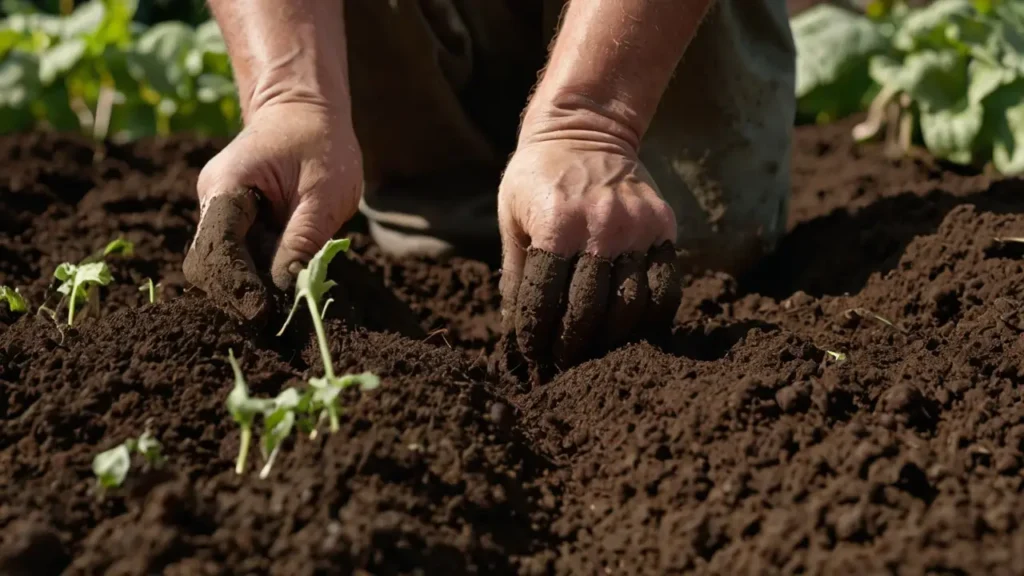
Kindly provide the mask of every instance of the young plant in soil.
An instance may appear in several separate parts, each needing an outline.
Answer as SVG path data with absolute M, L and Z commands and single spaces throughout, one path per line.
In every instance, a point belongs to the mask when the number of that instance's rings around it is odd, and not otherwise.
M 240 426 L 241 432 L 239 453 L 236 459 L 235 473 L 240 475 L 244 472 L 252 434 L 252 426 L 256 416 L 265 411 L 270 401 L 251 397 L 240 367 L 234 355 L 233 350 L 229 350 L 229 359 L 234 375 L 234 387 L 227 399 L 227 407 L 236 423 Z
M 6 302 L 12 312 L 22 313 L 27 311 L 27 305 L 21 294 L 15 289 L 0 285 L 0 302 Z
M 154 284 L 151 278 L 146 278 L 146 281 L 139 287 L 139 291 L 142 292 L 147 293 L 149 303 L 154 304 L 156 300 L 156 289 L 160 287 L 160 283 Z
M 324 376 L 320 378 L 312 378 L 308 381 L 314 389 L 311 410 L 322 408 L 321 421 L 325 414 L 329 420 L 331 433 L 338 431 L 340 427 L 336 400 L 341 390 L 351 386 L 358 385 L 364 390 L 376 389 L 380 383 L 378 376 L 368 373 L 336 377 L 323 323 L 324 313 L 331 300 L 327 301 L 321 309 L 320 302 L 324 296 L 337 283 L 326 278 L 329 264 L 337 254 L 348 249 L 350 244 L 349 239 L 332 239 L 326 243 L 310 261 L 306 268 L 300 271 L 297 277 L 295 302 L 284 324 L 278 334 L 280 336 L 289 324 L 297 308 L 304 301 L 309 309 L 324 366 Z M 315 427 L 311 435 L 316 433 Z
M 62 294 L 68 298 L 68 325 L 73 326 L 76 306 L 86 301 L 88 297 L 89 290 L 98 285 L 106 286 L 113 280 L 106 262 L 93 262 L 79 265 L 63 263 L 55 270 L 54 276 L 63 283 L 58 287 L 58 292 Z
M 131 466 L 131 454 L 136 451 L 142 455 L 148 465 L 155 467 L 160 466 L 163 462 L 161 443 L 146 430 L 136 439 L 129 439 L 115 447 L 99 454 L 94 459 L 92 465 L 93 472 L 101 486 L 108 489 L 121 486 L 126 478 Z

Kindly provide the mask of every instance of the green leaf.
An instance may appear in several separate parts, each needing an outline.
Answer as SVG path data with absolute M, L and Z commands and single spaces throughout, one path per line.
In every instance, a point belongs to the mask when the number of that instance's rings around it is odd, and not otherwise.
M 94 34 L 100 29 L 107 14 L 107 8 L 101 0 L 91 0 L 78 5 L 72 13 L 64 20 L 61 32 L 61 36 L 66 39 L 78 38 Z
M 969 0 L 936 0 L 926 7 L 915 10 L 908 14 L 901 24 L 893 39 L 893 44 L 897 49 L 908 52 L 919 48 L 926 47 L 936 48 L 948 45 L 948 40 L 946 34 L 946 26 L 957 16 L 973 16 L 976 11 Z
M 26 35 L 36 33 L 51 37 L 55 37 L 60 36 L 64 28 L 64 19 L 55 15 L 43 13 L 35 13 L 33 14 L 14 14 L 7 18 L 6 23 L 9 28 L 21 34 Z
M 982 130 L 984 115 L 984 109 L 980 104 L 964 102 L 960 107 L 931 111 L 922 111 L 919 118 L 924 143 L 930 152 L 937 157 L 961 164 L 969 164 L 973 161 L 976 142 Z
M 307 297 L 312 298 L 316 312 L 324 294 L 337 284 L 332 280 L 327 280 L 326 277 L 330 263 L 337 254 L 348 249 L 350 244 L 350 239 L 330 239 L 310 260 L 306 267 L 300 271 L 297 277 L 295 302 L 287 318 L 278 335 L 282 334 L 292 318 L 301 301 Z
M 103 256 L 117 255 L 118 256 L 131 257 L 134 253 L 134 243 L 122 237 L 119 237 L 106 245 L 103 251 Z
M 182 22 L 163 22 L 151 28 L 141 36 L 128 56 L 129 69 L 138 81 L 147 83 L 155 90 L 165 96 L 184 96 L 181 91 L 186 75 L 184 60 L 193 43 L 194 31 Z
M 17 289 L 12 289 L 6 286 L 0 285 L 0 302 L 6 302 L 9 308 L 13 312 L 27 312 L 27 307 L 26 302 Z
M 65 82 L 57 82 L 43 90 L 38 103 L 42 109 L 42 114 L 45 121 L 53 130 L 61 132 L 78 131 L 81 127 L 81 122 L 70 106 L 70 99 Z
M 240 367 L 233 355 L 233 351 L 229 350 L 229 359 L 234 375 L 234 386 L 227 399 L 227 407 L 236 422 L 243 426 L 250 426 L 256 415 L 263 413 L 272 402 L 265 400 L 250 397 L 246 383 Z
M 25 108 L 37 97 L 40 89 L 38 59 L 33 55 L 20 52 L 10 52 L 0 64 L 0 108 L 7 107 L 16 109 Z
M 992 159 L 994 167 L 1000 172 L 1006 175 L 1018 175 L 1024 172 L 1024 80 L 1018 80 L 1008 85 L 1002 86 L 985 100 L 987 130 L 991 132 L 992 144 Z
M 380 385 L 380 378 L 371 372 L 365 372 L 360 374 L 345 375 L 337 379 L 337 385 L 344 389 L 353 386 L 359 386 L 361 390 L 366 391 L 377 389 Z
M 140 101 L 133 101 L 123 105 L 115 106 L 112 112 L 109 130 L 112 140 L 120 142 L 133 141 L 142 138 L 156 135 L 156 113 L 154 108 Z
M 800 98 L 823 86 L 848 83 L 865 76 L 868 58 L 884 49 L 886 42 L 877 25 L 867 18 L 849 11 L 827 4 L 819 4 L 792 19 L 792 28 L 797 50 L 796 95 Z
M 910 54 L 906 57 L 900 70 L 890 81 L 898 88 L 905 92 L 924 110 L 937 110 L 952 107 L 967 93 L 967 59 L 961 54 L 951 51 L 940 51 L 926 50 Z
M 131 460 L 131 454 L 129 448 L 126 444 L 121 444 L 94 457 L 91 469 L 103 488 L 114 488 L 122 485 L 130 468 Z
M 199 101 L 205 103 L 211 103 L 216 102 L 226 97 L 233 97 L 235 94 L 235 84 L 230 80 L 221 76 L 212 74 L 202 74 L 197 79 L 197 90 L 196 94 Z
M 62 74 L 72 69 L 82 58 L 86 50 L 86 42 L 78 37 L 55 45 L 41 54 L 39 61 L 39 77 L 43 85 L 48 85 L 52 83 Z
M 227 50 L 223 35 L 216 20 L 211 19 L 196 27 L 195 32 L 195 44 L 197 49 L 205 52 L 221 54 L 227 54 Z
M 968 91 L 968 101 L 973 104 L 980 103 L 1001 86 L 1010 83 L 1016 78 L 1016 74 L 1009 70 L 989 64 L 980 60 L 974 60 L 969 64 L 968 71 L 969 80 Z

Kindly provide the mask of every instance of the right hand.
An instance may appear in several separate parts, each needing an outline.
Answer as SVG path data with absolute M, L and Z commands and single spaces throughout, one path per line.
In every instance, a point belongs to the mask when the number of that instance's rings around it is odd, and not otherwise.
M 278 289 L 287 290 L 293 286 L 295 277 L 308 261 L 357 211 L 363 184 L 362 157 L 349 114 L 323 105 L 304 102 L 268 103 L 251 114 L 243 131 L 202 169 L 197 185 L 200 207 L 200 220 L 194 241 L 184 263 L 185 278 L 214 298 L 229 304 L 250 320 L 262 315 L 267 307 L 266 291 L 246 247 L 246 235 L 255 221 L 259 206 L 256 191 L 261 194 L 275 222 L 283 231 L 272 258 L 271 276 Z

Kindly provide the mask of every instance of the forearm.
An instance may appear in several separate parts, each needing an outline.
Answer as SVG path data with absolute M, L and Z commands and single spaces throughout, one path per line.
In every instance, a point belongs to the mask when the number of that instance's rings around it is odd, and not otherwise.
M 253 112 L 268 104 L 284 101 L 322 104 L 347 110 L 350 106 L 343 4 L 340 0 L 209 0 L 210 8 L 223 33 L 234 71 L 244 118 L 248 119 Z
M 713 0 L 575 0 L 570 3 L 544 73 L 524 116 L 521 138 L 543 138 L 548 134 L 595 130 L 622 144 L 637 147 L 651 120 L 672 75 Z

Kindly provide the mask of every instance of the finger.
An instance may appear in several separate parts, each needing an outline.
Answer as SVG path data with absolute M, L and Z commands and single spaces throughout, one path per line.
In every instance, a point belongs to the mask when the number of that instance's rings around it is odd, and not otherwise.
M 282 291 L 292 290 L 297 275 L 309 261 L 339 229 L 342 223 L 334 219 L 332 210 L 322 209 L 317 201 L 307 200 L 298 205 L 286 224 L 271 265 L 271 274 L 274 284 Z
M 535 248 L 530 248 L 527 253 L 523 274 L 516 297 L 516 310 L 515 325 L 517 341 L 520 352 L 535 368 L 549 364 L 552 340 L 555 334 L 557 323 L 561 317 L 561 304 L 571 268 L 569 259 Z
M 566 368 L 582 360 L 594 340 L 593 336 L 599 328 L 604 316 L 607 304 L 612 265 L 610 260 L 584 253 L 577 261 L 569 286 L 566 309 L 560 323 L 554 344 L 554 362 L 561 368 Z
M 230 191 L 206 197 L 195 237 L 183 265 L 183 271 L 187 280 L 201 289 L 211 298 L 230 309 L 234 310 L 247 320 L 254 320 L 264 317 L 268 306 L 268 296 L 266 288 L 260 279 L 246 245 L 246 236 L 257 215 L 259 202 L 256 192 L 247 188 L 237 188 Z
M 643 316 L 648 299 L 647 268 L 644 254 L 629 252 L 616 259 L 612 274 L 611 289 L 604 333 L 605 345 L 609 350 L 622 343 L 632 334 Z
M 515 314 L 518 291 L 522 279 L 526 258 L 526 251 L 516 243 L 503 238 L 502 252 L 503 252 L 501 275 L 499 283 L 499 287 L 502 298 L 501 308 L 502 326 L 503 332 L 509 332 L 515 330 Z
M 682 299 L 682 276 L 676 252 L 672 242 L 665 242 L 652 248 L 648 254 L 647 280 L 649 289 L 649 298 L 643 321 L 645 330 L 655 335 L 662 335 L 671 328 Z

